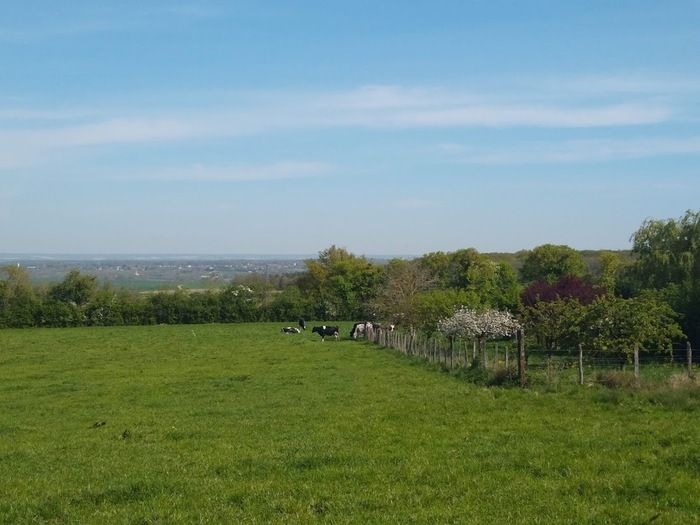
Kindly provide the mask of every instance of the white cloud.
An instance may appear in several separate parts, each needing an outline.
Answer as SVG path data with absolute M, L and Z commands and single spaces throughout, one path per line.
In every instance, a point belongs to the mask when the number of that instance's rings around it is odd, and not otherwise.
M 673 155 L 700 155 L 700 136 L 681 138 L 608 139 L 575 140 L 556 143 L 531 141 L 526 143 L 512 144 L 507 147 L 495 149 L 483 149 L 451 143 L 438 145 L 435 149 L 453 160 L 464 163 L 490 165 L 601 162 L 630 159 L 635 159 Z
M 0 122 L 3 117 L 22 121 L 0 124 L 0 167 L 20 164 L 39 159 L 52 150 L 104 144 L 145 143 L 243 135 L 295 129 L 356 128 L 399 129 L 489 127 L 535 127 L 568 128 L 624 126 L 655 123 L 669 120 L 673 114 L 668 107 L 657 104 L 550 105 L 502 102 L 490 100 L 467 93 L 392 86 L 367 86 L 355 90 L 317 93 L 278 93 L 240 94 L 222 107 L 190 110 L 157 110 L 132 109 L 111 117 L 104 112 L 92 112 L 78 109 L 59 111 L 35 109 L 0 109 Z M 49 125 L 36 125 L 35 119 L 57 119 Z M 71 122 L 79 116 L 83 117 L 80 123 Z

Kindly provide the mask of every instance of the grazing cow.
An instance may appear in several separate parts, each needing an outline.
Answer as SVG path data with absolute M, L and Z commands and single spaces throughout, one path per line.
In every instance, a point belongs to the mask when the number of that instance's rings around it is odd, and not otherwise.
M 366 322 L 362 323 L 355 323 L 352 328 L 350 334 L 351 338 L 356 339 L 364 335 L 373 330 L 374 326 L 371 322 Z
M 281 328 L 281 332 L 285 333 L 286 334 L 300 333 L 302 331 L 298 328 L 294 327 L 288 327 L 290 326 Z
M 316 326 L 312 328 L 312 333 L 318 333 L 321 337 L 322 341 L 325 341 L 325 336 L 333 336 L 337 341 L 339 337 L 339 326 Z
M 302 318 L 300 318 L 298 322 L 300 328 L 305 331 L 306 329 L 306 324 L 304 319 Z
M 364 323 L 354 323 L 354 324 L 350 332 L 350 337 L 353 339 L 357 339 L 358 336 L 362 333 L 364 333 L 365 326 Z

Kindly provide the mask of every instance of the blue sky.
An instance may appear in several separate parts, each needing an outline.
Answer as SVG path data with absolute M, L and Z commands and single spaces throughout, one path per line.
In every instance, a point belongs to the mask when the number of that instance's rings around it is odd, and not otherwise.
M 677 217 L 700 204 L 700 1 L 538 2 L 364 2 L 0 2 L 0 253 L 314 253 L 334 243 L 363 254 L 415 254 L 473 246 L 481 251 L 513 251 L 551 242 L 582 248 L 629 248 L 629 237 L 646 217 Z

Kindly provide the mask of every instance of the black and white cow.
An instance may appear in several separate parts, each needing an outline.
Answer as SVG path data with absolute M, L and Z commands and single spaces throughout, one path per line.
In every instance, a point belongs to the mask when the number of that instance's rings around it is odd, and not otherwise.
M 337 341 L 339 337 L 339 326 L 323 326 L 314 326 L 312 329 L 312 333 L 318 333 L 321 337 L 322 341 L 325 341 L 325 336 L 333 336 Z
M 365 322 L 359 322 L 354 324 L 350 332 L 350 336 L 353 340 L 366 334 L 367 330 L 371 329 L 371 323 Z
M 285 333 L 286 334 L 292 334 L 296 333 L 297 334 L 301 332 L 299 328 L 288 326 L 289 327 L 285 327 L 281 328 L 281 332 Z
M 375 329 L 379 327 L 379 325 L 375 323 L 369 322 L 359 322 L 354 324 L 352 328 L 350 334 L 351 338 L 356 339 L 363 336 L 371 337 Z
M 304 319 L 302 318 L 300 318 L 298 322 L 300 329 L 305 331 L 306 329 L 306 324 Z

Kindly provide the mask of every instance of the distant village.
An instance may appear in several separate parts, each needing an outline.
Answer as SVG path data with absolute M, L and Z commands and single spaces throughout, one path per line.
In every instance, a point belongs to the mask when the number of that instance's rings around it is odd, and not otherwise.
M 96 276 L 100 282 L 136 290 L 154 290 L 180 287 L 195 288 L 219 287 L 235 278 L 240 278 L 247 275 L 274 276 L 296 273 L 305 270 L 304 259 L 204 259 L 178 258 L 158 259 L 154 258 L 144 259 L 123 258 L 119 259 L 102 259 L 54 258 L 0 256 L 0 266 L 11 265 L 20 265 L 26 269 L 34 283 L 51 283 L 61 281 L 68 271 L 76 269 L 83 273 Z

